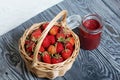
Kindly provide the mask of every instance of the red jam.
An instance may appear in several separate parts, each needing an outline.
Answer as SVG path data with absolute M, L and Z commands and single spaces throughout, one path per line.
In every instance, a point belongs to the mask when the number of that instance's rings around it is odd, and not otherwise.
M 88 19 L 84 21 L 83 19 L 82 24 L 80 27 L 80 33 L 79 37 L 80 37 L 81 46 L 79 46 L 83 49 L 88 50 L 92 50 L 97 48 L 100 42 L 101 35 L 101 31 L 102 27 L 100 23 L 98 23 L 100 22 L 95 19 Z
M 100 26 L 99 22 L 97 20 L 93 19 L 89 19 L 83 22 L 83 27 L 84 25 L 87 29 L 91 30 L 95 30 L 99 28 Z

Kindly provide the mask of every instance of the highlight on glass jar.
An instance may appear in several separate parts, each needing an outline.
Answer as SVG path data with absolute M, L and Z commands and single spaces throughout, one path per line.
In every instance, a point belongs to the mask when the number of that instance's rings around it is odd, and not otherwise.
M 80 27 L 79 26 L 80 34 L 79 36 L 81 45 L 80 47 L 85 50 L 91 50 L 95 49 L 99 46 L 101 38 L 101 35 L 103 27 L 103 22 L 101 18 L 98 14 L 88 14 L 90 15 L 85 15 L 87 16 L 83 17 Z

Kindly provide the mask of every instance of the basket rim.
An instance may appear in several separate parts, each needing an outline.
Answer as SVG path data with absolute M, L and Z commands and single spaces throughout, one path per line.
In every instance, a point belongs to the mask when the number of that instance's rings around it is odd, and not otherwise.
M 53 65 L 63 64 L 73 56 L 73 53 L 75 52 L 75 49 L 73 51 L 72 55 L 68 59 L 64 60 L 63 62 L 57 63 L 56 64 L 49 64 L 49 63 L 40 62 L 39 60 L 38 63 L 46 64 L 50 66 L 50 65 L 53 66 Z M 66 27 L 72 34 L 74 36 L 75 39 L 77 37 L 78 38 L 78 36 L 66 25 L 67 27 Z M 33 61 L 33 59 L 28 56 L 26 51 L 25 48 L 23 48 L 26 54 L 22 54 L 24 55 L 27 56 L 28 59 L 30 60 Z M 35 23 L 35 24 L 39 24 L 41 26 L 42 24 L 47 23 L 48 21 L 45 22 Z M 22 38 L 24 36 L 25 33 L 24 33 L 23 36 L 21 37 L 21 39 L 20 39 L 20 44 L 21 44 Z M 29 28 L 25 30 L 26 31 L 31 28 Z M 78 45 L 81 43 L 78 41 L 79 44 Z M 58 25 L 59 23 L 55 24 Z M 20 54 L 21 54 L 21 51 L 20 51 Z M 26 44 L 24 43 L 24 45 Z M 22 49 L 20 48 L 20 50 Z M 39 27 L 38 28 L 39 28 Z M 33 31 L 33 30 L 32 30 Z M 28 35 L 27 36 L 28 36 Z M 20 45 L 21 46 L 21 45 Z M 76 46 L 76 45 L 75 45 Z M 80 50 L 80 49 L 79 49 Z

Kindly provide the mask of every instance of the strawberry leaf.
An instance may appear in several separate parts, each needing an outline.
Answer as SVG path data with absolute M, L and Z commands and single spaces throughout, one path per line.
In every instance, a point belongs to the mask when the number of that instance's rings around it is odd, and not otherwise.
M 62 37 L 58 38 L 57 42 L 58 41 L 59 42 L 63 42 L 64 43 L 65 42 L 65 38 Z

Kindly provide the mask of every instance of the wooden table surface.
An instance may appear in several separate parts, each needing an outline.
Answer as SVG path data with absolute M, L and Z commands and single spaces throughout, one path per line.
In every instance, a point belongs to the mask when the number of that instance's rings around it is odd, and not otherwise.
M 81 48 L 80 53 L 76 59 L 72 67 L 65 75 L 61 77 L 58 77 L 54 80 L 120 80 L 120 0 L 64 0 L 64 1 L 50 8 L 39 14 L 22 24 L 16 28 L 1 36 L 0 37 L 0 80 L 49 80 L 35 77 L 35 75 L 29 72 L 26 68 L 23 60 L 21 59 L 20 54 L 18 50 L 18 41 L 19 39 L 22 35 L 26 28 L 30 27 L 33 23 L 41 22 L 44 21 L 48 21 L 52 20 L 55 16 L 57 14 L 62 10 L 66 9 L 67 11 L 68 9 L 68 16 L 75 14 L 77 14 L 83 16 L 89 13 L 96 13 L 103 17 L 104 23 L 104 27 L 101 42 L 98 48 L 94 50 L 91 51 L 83 50 Z

